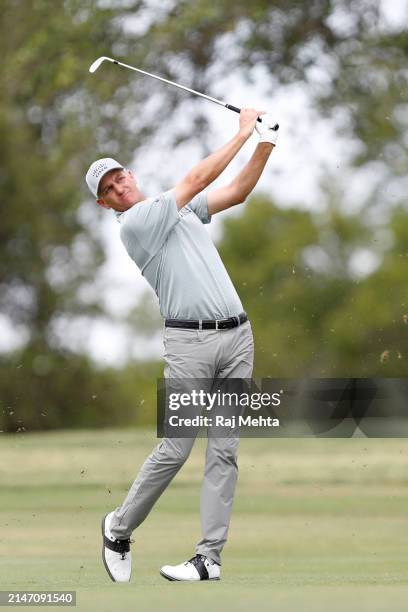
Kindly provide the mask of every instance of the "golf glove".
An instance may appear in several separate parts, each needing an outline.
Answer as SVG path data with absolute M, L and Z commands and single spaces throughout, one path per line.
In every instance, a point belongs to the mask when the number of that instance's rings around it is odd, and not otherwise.
M 260 136 L 259 142 L 268 142 L 276 145 L 277 140 L 278 136 L 278 129 L 274 130 L 273 127 L 278 124 L 271 114 L 263 114 L 260 118 L 262 119 L 262 123 L 257 122 L 255 127 Z

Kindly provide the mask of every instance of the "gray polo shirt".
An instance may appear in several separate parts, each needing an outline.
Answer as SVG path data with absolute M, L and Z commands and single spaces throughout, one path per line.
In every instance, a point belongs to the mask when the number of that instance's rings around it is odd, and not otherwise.
M 116 213 L 121 226 L 120 233 L 121 239 L 128 253 L 157 294 L 163 318 L 196 319 L 218 319 L 239 315 L 243 310 L 241 302 L 218 253 L 203 224 L 210 223 L 206 193 L 200 193 L 181 209 L 177 209 L 174 191 L 170 190 L 161 194 L 138 203 L 123 213 Z

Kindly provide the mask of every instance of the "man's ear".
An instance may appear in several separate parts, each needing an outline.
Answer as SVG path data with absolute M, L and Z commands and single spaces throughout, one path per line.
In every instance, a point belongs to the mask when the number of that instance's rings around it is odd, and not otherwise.
M 96 198 L 96 203 L 100 206 L 107 209 L 108 209 L 112 208 L 107 204 L 105 202 L 102 198 L 98 198 L 97 200 Z

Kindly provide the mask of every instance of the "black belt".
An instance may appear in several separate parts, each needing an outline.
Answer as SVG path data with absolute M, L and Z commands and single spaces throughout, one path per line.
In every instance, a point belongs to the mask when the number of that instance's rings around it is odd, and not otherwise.
M 165 319 L 165 327 L 192 329 L 227 329 L 237 327 L 248 320 L 247 314 L 243 311 L 239 316 L 216 320 L 193 320 L 171 319 Z

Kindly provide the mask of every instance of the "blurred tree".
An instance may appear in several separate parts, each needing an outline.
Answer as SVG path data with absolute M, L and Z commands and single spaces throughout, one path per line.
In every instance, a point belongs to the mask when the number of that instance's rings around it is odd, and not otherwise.
M 25 350 L 23 354 L 10 359 L 0 358 L 1 373 L 0 426 L 1 431 L 18 432 L 65 428 L 110 427 L 128 425 L 154 425 L 156 421 L 156 379 L 162 376 L 162 365 L 156 362 L 131 362 L 125 367 L 119 370 L 112 368 L 98 368 L 85 356 L 70 354 L 64 355 L 51 350 L 41 353 L 30 348 Z
M 126 77 L 121 79 L 122 92 L 114 75 L 108 84 L 103 80 L 88 84 L 87 69 L 91 59 L 112 47 L 122 31 L 116 20 L 139 6 L 137 2 L 127 3 L 128 9 L 100 9 L 97 2 L 72 2 L 52 3 L 42 0 L 28 3 L 23 0 L 5 0 L 2 5 L 2 35 L 0 39 L 0 49 L 3 59 L 0 67 L 1 91 L 0 105 L 1 171 L 0 193 L 3 209 L 0 239 L 0 304 L 2 311 L 17 328 L 23 328 L 30 344 L 42 350 L 53 345 L 52 322 L 66 312 L 73 313 L 94 314 L 102 309 L 97 299 L 91 304 L 78 299 L 78 288 L 92 278 L 103 257 L 97 224 L 98 212 L 95 207 L 95 224 L 81 222 L 78 212 L 83 196 L 83 178 L 86 167 L 100 153 L 117 152 L 120 144 L 124 157 L 129 156 L 132 148 L 129 130 L 120 118 L 126 96 Z M 133 37 L 122 37 L 122 44 L 131 45 Z
M 374 273 L 358 282 L 351 282 L 347 301 L 341 303 L 331 312 L 327 312 L 325 317 L 328 326 L 334 331 L 330 347 L 332 368 L 342 376 L 351 373 L 355 376 L 379 376 L 406 377 L 408 373 L 408 304 L 405 277 L 407 273 L 408 243 L 407 206 L 401 205 L 394 209 L 388 228 L 388 239 L 391 245 L 385 254 L 381 264 Z
M 357 277 L 352 264 L 356 255 L 367 249 L 375 238 L 360 215 L 340 216 L 335 206 L 321 217 L 293 209 L 285 210 L 276 207 L 269 199 L 257 196 L 244 205 L 242 216 L 226 220 L 224 234 L 218 248 L 251 319 L 255 340 L 255 377 L 341 377 L 404 376 L 408 374 L 407 353 L 408 313 L 405 282 L 408 241 L 407 223 L 403 223 L 406 213 L 402 207 L 395 210 L 390 226 L 393 236 L 393 245 L 373 274 Z
M 99 210 L 94 206 L 91 217 L 80 208 L 84 198 L 84 173 L 90 162 L 100 155 L 114 155 L 120 150 L 122 160 L 130 159 L 136 139 L 149 132 L 145 127 L 130 126 L 133 104 L 140 102 L 141 92 L 133 91 L 127 80 L 127 73 L 113 72 L 109 79 L 92 79 L 87 69 L 96 56 L 116 53 L 119 40 L 121 53 L 129 53 L 136 35 L 123 29 L 124 20 L 139 10 L 141 2 L 105 3 L 88 0 L 68 0 L 63 2 L 12 0 L 3 0 L 1 7 L 2 17 L 0 81 L 2 85 L 0 93 L 0 198 L 2 209 L 0 232 L 0 308 L 4 320 L 23 336 L 22 348 L 1 360 L 0 384 L 1 392 L 0 428 L 9 430 L 87 425 L 135 421 L 133 401 L 124 406 L 123 397 L 138 399 L 147 376 L 151 386 L 151 371 L 134 374 L 131 388 L 129 375 L 107 370 L 103 376 L 86 357 L 77 356 L 67 349 L 58 329 L 60 321 L 73 316 L 92 317 L 103 312 L 100 296 L 84 299 L 82 290 L 89 285 L 104 257 L 99 228 Z M 91 395 L 99 396 L 92 402 Z

